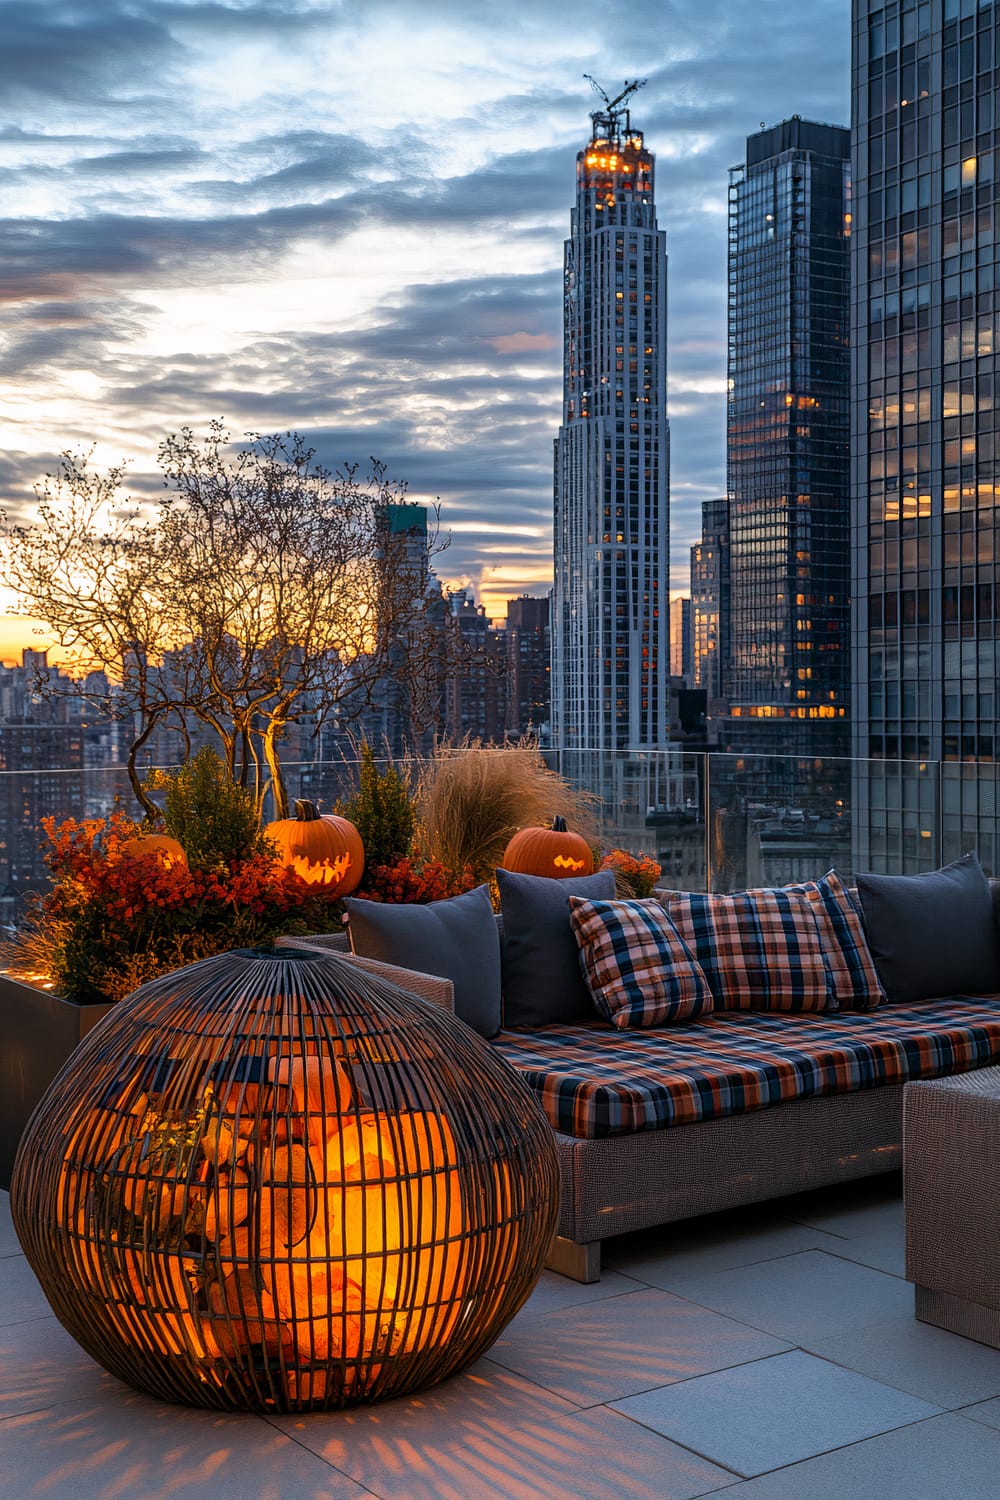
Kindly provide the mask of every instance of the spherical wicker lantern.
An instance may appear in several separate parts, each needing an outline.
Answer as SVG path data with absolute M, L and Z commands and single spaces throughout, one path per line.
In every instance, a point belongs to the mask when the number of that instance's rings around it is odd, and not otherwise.
M 525 1084 L 491 1047 L 452 1016 L 334 955 L 285 948 L 221 954 L 150 982 L 120 1004 L 80 1045 L 35 1112 L 20 1145 L 10 1194 L 20 1242 L 59 1320 L 95 1359 L 120 1378 L 161 1398 L 226 1409 L 296 1411 L 324 1409 L 400 1395 L 449 1376 L 482 1354 L 526 1299 L 540 1271 L 555 1225 L 559 1169 L 551 1130 Z

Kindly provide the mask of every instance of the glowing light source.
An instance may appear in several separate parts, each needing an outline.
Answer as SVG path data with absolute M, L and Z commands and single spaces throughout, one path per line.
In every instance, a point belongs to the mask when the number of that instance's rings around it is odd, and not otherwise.
M 554 1231 L 560 1173 L 551 1130 L 527 1088 L 487 1044 L 451 1016 L 328 952 L 282 949 L 225 953 L 151 982 L 116 1007 L 114 1027 L 92 1030 L 32 1117 L 15 1164 L 10 1201 L 22 1246 L 59 1319 L 92 1356 L 125 1381 L 160 1398 L 222 1409 L 305 1411 L 400 1395 L 444 1378 L 480 1356 L 529 1295 Z

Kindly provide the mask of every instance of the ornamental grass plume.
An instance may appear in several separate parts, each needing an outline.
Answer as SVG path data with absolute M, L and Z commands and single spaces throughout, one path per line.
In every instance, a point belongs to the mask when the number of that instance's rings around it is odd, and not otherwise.
M 577 788 L 548 766 L 536 748 L 483 749 L 471 744 L 454 749 L 439 749 L 423 768 L 417 788 L 417 805 L 422 830 L 420 842 L 430 856 L 456 872 L 469 868 L 476 882 L 491 882 L 512 834 L 524 826 L 550 826 L 553 816 L 560 815 L 591 844 L 596 840 L 596 797 Z

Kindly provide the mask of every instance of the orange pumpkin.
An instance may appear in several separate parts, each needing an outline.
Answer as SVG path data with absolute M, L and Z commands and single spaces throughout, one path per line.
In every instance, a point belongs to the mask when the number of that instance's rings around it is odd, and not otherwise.
M 564 817 L 555 816 L 551 829 L 536 827 L 524 828 L 515 833 L 507 845 L 501 864 L 507 870 L 558 879 L 592 874 L 594 867 L 593 854 L 585 839 L 579 834 L 569 832 Z
M 166 834 L 160 833 L 149 833 L 134 837 L 124 842 L 121 847 L 122 854 L 128 857 L 137 858 L 155 855 L 168 870 L 176 865 L 186 868 L 188 863 L 184 848 L 178 840 Z
M 277 846 L 279 863 L 308 884 L 319 887 L 323 895 L 332 898 L 350 894 L 360 884 L 364 863 L 364 848 L 358 829 L 347 819 L 333 815 L 321 815 L 311 801 L 299 800 L 295 802 L 295 817 L 267 824 L 264 833 Z

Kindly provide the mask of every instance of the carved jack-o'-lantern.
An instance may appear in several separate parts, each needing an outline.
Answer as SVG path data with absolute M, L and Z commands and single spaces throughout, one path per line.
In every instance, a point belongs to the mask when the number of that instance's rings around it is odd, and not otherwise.
M 295 802 L 295 817 L 270 823 L 264 828 L 265 835 L 277 846 L 279 862 L 309 885 L 319 887 L 322 894 L 331 898 L 348 895 L 360 885 L 364 863 L 364 847 L 358 830 L 349 820 L 332 814 L 321 815 L 311 801 L 299 800 Z
M 592 851 L 583 836 L 568 831 L 565 819 L 556 815 L 551 829 L 532 827 L 521 829 L 509 841 L 502 860 L 502 869 L 558 879 L 592 874 L 594 867 Z

